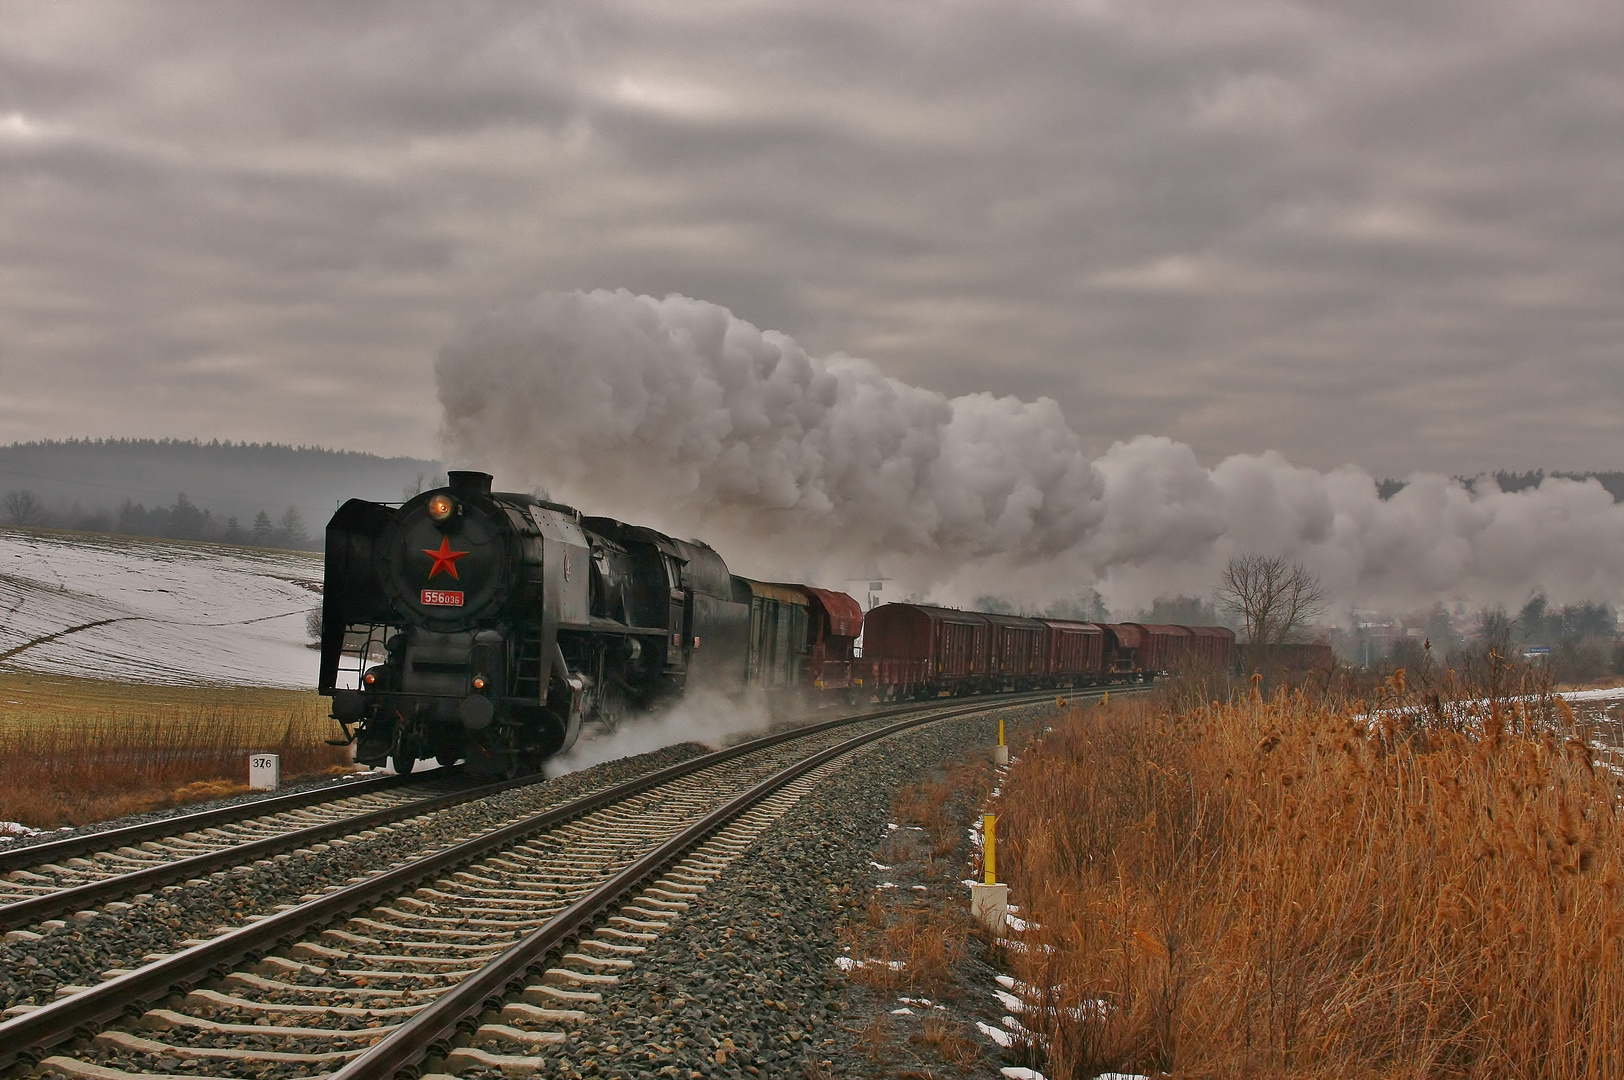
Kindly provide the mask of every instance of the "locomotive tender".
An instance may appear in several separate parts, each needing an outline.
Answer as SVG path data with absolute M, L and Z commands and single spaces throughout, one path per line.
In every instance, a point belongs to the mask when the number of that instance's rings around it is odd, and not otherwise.
M 1086 623 L 988 614 L 910 604 L 887 604 L 868 613 L 866 657 L 855 655 L 865 616 L 852 596 L 801 584 L 759 582 L 733 575 L 713 548 L 519 493 L 493 492 L 489 474 L 454 470 L 446 487 L 419 494 L 399 506 L 354 499 L 343 504 L 327 527 L 319 689 L 355 746 L 357 761 L 407 772 L 416 760 L 467 761 L 474 770 L 507 777 L 538 770 L 545 759 L 570 748 L 588 721 L 607 726 L 699 687 L 729 694 L 757 686 L 774 699 L 875 700 L 1139 681 L 1198 662 L 1225 668 L 1234 662 L 1234 633 L 1224 629 Z

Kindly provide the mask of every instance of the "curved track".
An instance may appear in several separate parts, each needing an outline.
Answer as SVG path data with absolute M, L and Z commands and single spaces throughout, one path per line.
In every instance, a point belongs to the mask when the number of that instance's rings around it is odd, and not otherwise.
M 431 1053 L 449 1068 L 533 1069 L 532 1053 L 567 1037 L 561 1027 L 581 1018 L 577 1008 L 632 963 L 648 941 L 769 824 L 846 753 L 914 726 L 1053 697 L 1043 693 L 917 705 L 817 724 L 708 754 L 544 812 L 513 820 L 487 833 L 301 904 L 0 1024 L 0 1067 L 22 1057 L 60 1075 L 106 1080 L 152 1075 L 153 1063 L 192 1059 L 188 1075 L 237 1075 L 266 1068 L 371 1080 L 410 1070 Z M 512 1051 L 494 1055 L 448 1042 L 494 1003 L 501 1021 L 475 1027 Z

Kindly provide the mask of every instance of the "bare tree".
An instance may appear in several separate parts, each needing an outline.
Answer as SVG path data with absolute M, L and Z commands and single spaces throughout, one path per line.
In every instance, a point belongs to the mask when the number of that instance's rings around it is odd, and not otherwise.
M 1300 564 L 1290 563 L 1282 556 L 1267 556 L 1253 553 L 1230 558 L 1218 588 L 1219 605 L 1241 618 L 1250 645 L 1265 649 L 1285 642 L 1326 610 L 1326 598 L 1319 580 Z
M 4 509 L 6 520 L 14 526 L 34 526 L 42 524 L 45 518 L 45 509 L 43 504 L 31 491 L 13 491 L 7 494 L 4 500 Z

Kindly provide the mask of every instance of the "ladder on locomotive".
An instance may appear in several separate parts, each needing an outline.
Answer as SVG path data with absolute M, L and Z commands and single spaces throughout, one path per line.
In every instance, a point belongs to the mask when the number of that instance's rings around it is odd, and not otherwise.
M 544 670 L 542 661 L 540 635 L 539 631 L 532 633 L 526 632 L 517 642 L 513 697 L 534 701 L 541 699 Z

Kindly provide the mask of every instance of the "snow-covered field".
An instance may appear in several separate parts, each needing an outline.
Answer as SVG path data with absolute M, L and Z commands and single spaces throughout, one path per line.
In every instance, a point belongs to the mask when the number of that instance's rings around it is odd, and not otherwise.
M 0 529 L 0 665 L 37 671 L 158 683 L 208 683 L 313 689 L 317 672 L 317 652 L 307 647 L 306 614 L 320 602 L 322 563 L 320 555 L 177 542 Z

